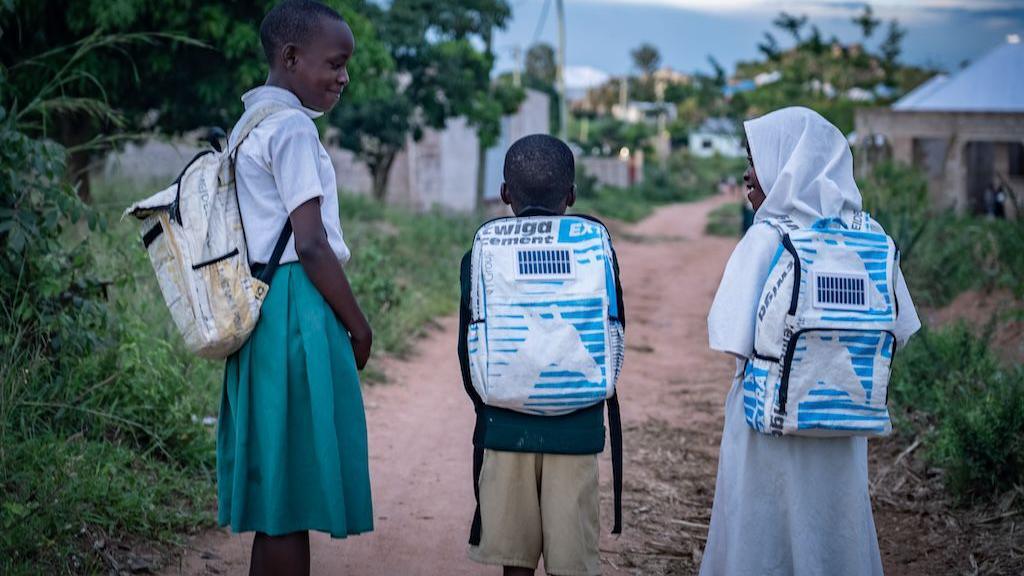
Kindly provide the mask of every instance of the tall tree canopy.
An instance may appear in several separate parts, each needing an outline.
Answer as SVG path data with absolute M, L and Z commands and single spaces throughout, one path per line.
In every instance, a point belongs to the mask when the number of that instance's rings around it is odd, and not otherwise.
M 178 133 L 206 126 L 229 127 L 241 112 L 240 94 L 264 81 L 268 70 L 259 42 L 258 26 L 275 0 L 244 2 L 228 0 L 167 0 L 157 3 L 146 0 L 13 0 L 0 4 L 0 28 L 3 32 L 0 55 L 5 91 L 10 91 L 11 101 L 23 102 L 26 95 L 33 94 L 57 71 L 50 63 L 62 62 L 53 48 L 70 46 L 93 35 L 115 36 L 162 33 L 132 45 L 130 51 L 113 44 L 110 49 L 91 51 L 78 66 L 76 76 L 62 85 L 63 96 L 102 96 L 124 119 L 123 129 L 132 132 L 153 130 L 168 133 Z M 379 97 L 384 91 L 374 80 L 390 66 L 390 58 L 363 12 L 363 0 L 325 0 L 342 13 L 354 31 L 359 46 L 349 68 L 355 81 L 345 95 L 346 101 L 358 102 Z M 47 110 L 46 135 L 66 146 L 75 146 L 121 129 L 80 109 L 64 107 Z M 69 170 L 81 177 L 88 165 L 89 155 L 84 152 L 70 157 Z M 182 42 L 172 38 L 189 38 L 197 42 Z M 31 59 L 32 66 L 17 65 Z M 87 179 L 81 189 L 87 194 Z
M 557 70 L 555 50 L 552 46 L 546 43 L 538 43 L 531 46 L 526 53 L 525 69 L 525 73 L 528 79 L 547 85 L 554 85 L 556 78 L 556 74 Z
M 505 0 L 393 0 L 388 7 L 365 1 L 360 8 L 378 27 L 382 39 L 394 63 L 394 68 L 381 75 L 382 99 L 372 102 L 347 102 L 335 108 L 330 121 L 340 129 L 340 145 L 352 150 L 368 164 L 373 175 L 375 196 L 381 199 L 385 195 L 390 169 L 396 155 L 405 144 L 407 136 L 419 138 L 424 128 L 443 128 L 448 119 L 464 115 L 478 130 L 483 144 L 489 144 L 497 138 L 502 114 L 513 111 L 521 99 L 521 92 L 506 84 L 491 86 L 490 73 L 493 65 L 492 36 L 495 29 L 504 27 L 512 12 Z
M 644 43 L 631 51 L 631 56 L 635 67 L 643 74 L 649 75 L 656 71 L 661 61 L 661 56 L 657 47 L 649 43 Z

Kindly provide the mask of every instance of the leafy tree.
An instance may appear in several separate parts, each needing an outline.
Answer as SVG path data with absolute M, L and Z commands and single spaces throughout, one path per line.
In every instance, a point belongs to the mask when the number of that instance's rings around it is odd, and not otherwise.
M 106 51 L 91 51 L 76 67 L 76 76 L 62 84 L 61 93 L 72 100 L 102 87 L 104 106 L 117 109 L 117 116 L 89 114 L 79 106 L 51 107 L 39 130 L 71 150 L 67 168 L 73 179 L 82 179 L 79 194 L 88 199 L 88 168 L 97 155 L 96 147 L 82 144 L 111 144 L 111 133 L 153 131 L 175 134 L 206 126 L 230 127 L 241 112 L 240 94 L 264 81 L 268 71 L 258 38 L 258 25 L 275 0 L 258 0 L 254 2 L 170 0 L 157 3 L 145 0 L 11 0 L 0 4 L 0 30 L 6 31 L 0 49 L 0 65 L 10 71 L 8 88 L 19 102 L 38 91 L 56 72 L 60 54 L 52 52 L 52 46 L 70 46 L 96 34 L 119 35 L 159 32 L 169 33 L 127 52 L 117 45 Z M 359 42 L 350 69 L 355 82 L 345 95 L 348 102 L 379 96 L 383 91 L 374 85 L 378 70 L 387 65 L 388 56 L 372 32 L 370 21 L 361 14 L 363 0 L 326 0 L 346 17 Z M 14 63 L 24 61 L 36 56 L 34 66 L 13 70 Z
M 341 144 L 352 150 L 369 165 L 373 176 L 375 198 L 385 197 L 389 172 L 395 156 L 410 135 L 417 140 L 426 128 L 442 129 L 449 118 L 465 116 L 473 126 L 478 127 L 482 145 L 489 145 L 498 133 L 501 115 L 515 99 L 506 86 L 492 91 L 490 73 L 494 59 L 491 47 L 494 28 L 504 27 L 511 13 L 506 0 L 395 0 L 385 7 L 374 3 L 363 3 L 360 10 L 379 26 L 380 36 L 394 63 L 394 69 L 384 71 L 378 80 L 385 103 L 379 100 L 372 104 L 338 106 L 332 115 L 331 122 L 341 129 Z
M 802 28 L 807 24 L 808 19 L 806 15 L 796 16 L 783 11 L 773 21 L 773 25 L 788 33 L 793 36 L 795 43 L 799 45 L 802 41 L 801 32 Z
M 711 66 L 714 73 L 712 79 L 714 86 L 720 89 L 725 88 L 727 77 L 726 72 L 724 68 L 713 55 L 708 55 L 707 58 L 709 65 Z
M 526 55 L 525 83 L 527 87 L 543 92 L 549 97 L 549 129 L 553 133 L 558 133 L 561 124 L 560 113 L 560 95 L 555 84 L 556 80 L 556 57 L 554 48 L 550 45 L 545 43 L 539 43 L 530 47 Z
M 820 30 L 817 25 L 812 25 L 811 29 L 811 33 L 803 46 L 810 52 L 816 56 L 824 54 L 826 47 Z
M 643 43 L 635 49 L 631 51 L 631 56 L 635 67 L 645 75 L 649 75 L 656 71 L 661 61 L 661 56 L 657 47 L 649 43 Z
M 74 110 L 115 121 L 117 116 L 106 103 L 96 97 L 102 88 L 96 86 L 93 93 L 73 97 L 61 96 L 60 87 L 81 78 L 80 67 L 91 53 L 116 47 L 121 50 L 144 41 L 144 37 L 92 37 L 70 46 L 52 48 L 49 55 L 59 63 L 58 72 L 42 80 L 38 92 L 15 92 L 4 74 L 0 74 L 0 255 L 0 325 L 17 325 L 24 338 L 9 342 L 10 333 L 0 330 L 6 347 L 39 342 L 50 366 L 58 362 L 61 354 L 76 355 L 86 354 L 102 335 L 105 315 L 104 286 L 95 276 L 93 255 L 83 243 L 67 242 L 68 235 L 81 223 L 95 229 L 99 222 L 97 215 L 77 197 L 75 190 L 65 179 L 65 150 L 51 139 L 32 136 L 43 131 L 47 112 L 54 110 Z M 39 65 L 39 58 L 11 62 L 8 69 L 16 72 Z
M 897 20 L 893 19 L 889 23 L 885 40 L 881 44 L 880 49 L 883 67 L 886 72 L 887 79 L 891 80 L 898 65 L 898 59 L 902 52 L 902 42 L 907 32 L 906 29 L 900 26 Z
M 775 37 L 769 32 L 764 32 L 765 41 L 758 44 L 758 49 L 765 57 L 768 61 L 777 61 L 781 55 L 781 51 L 778 43 Z
M 525 72 L 527 78 L 543 85 L 554 85 L 556 78 L 556 57 L 554 48 L 550 45 L 546 43 L 537 43 L 530 47 L 526 53 Z
M 870 39 L 877 27 L 881 24 L 881 20 L 874 17 L 874 13 L 870 4 L 865 4 L 861 13 L 857 16 L 851 19 L 854 24 L 861 29 L 864 40 Z

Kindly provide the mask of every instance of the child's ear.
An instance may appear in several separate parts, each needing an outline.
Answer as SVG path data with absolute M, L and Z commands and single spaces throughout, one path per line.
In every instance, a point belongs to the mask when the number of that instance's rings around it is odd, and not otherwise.
M 293 44 L 288 43 L 281 49 L 282 62 L 285 69 L 289 71 L 293 71 L 297 63 L 297 47 Z
M 566 199 L 566 207 L 572 207 L 576 200 L 576 188 L 575 184 L 573 184 Z
M 500 192 L 500 197 L 502 201 L 505 205 L 511 205 L 511 200 L 509 196 L 508 191 L 507 184 L 504 182 L 502 182 Z

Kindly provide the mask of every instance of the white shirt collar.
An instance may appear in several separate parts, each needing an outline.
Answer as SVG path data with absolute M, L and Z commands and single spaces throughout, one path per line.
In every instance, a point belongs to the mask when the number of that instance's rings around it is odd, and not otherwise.
M 303 111 L 306 115 L 312 119 L 319 118 L 323 113 L 303 106 L 298 97 L 292 91 L 274 86 L 264 85 L 255 88 L 243 94 L 241 98 L 247 110 L 258 103 L 266 101 L 275 101 L 283 103 L 293 108 Z

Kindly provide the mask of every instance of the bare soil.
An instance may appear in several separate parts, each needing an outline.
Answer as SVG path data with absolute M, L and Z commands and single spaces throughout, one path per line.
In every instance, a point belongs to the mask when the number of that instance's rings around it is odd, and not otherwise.
M 704 235 L 707 213 L 728 199 L 714 198 L 698 203 L 666 206 L 635 226 L 613 225 L 627 307 L 627 357 L 620 385 L 624 431 L 624 534 L 611 537 L 611 477 L 607 451 L 601 458 L 602 490 L 602 557 L 606 575 L 681 575 L 697 573 L 704 544 L 713 496 L 724 405 L 734 361 L 707 348 L 706 314 L 735 240 Z M 367 388 L 366 395 L 376 527 L 372 534 L 334 541 L 317 533 L 311 542 L 314 574 L 386 575 L 499 574 L 501 569 L 476 565 L 466 558 L 466 543 L 473 506 L 470 441 L 474 414 L 462 387 L 456 352 L 457 319 L 445 318 L 421 340 L 410 360 L 383 360 L 389 384 Z M 940 475 L 923 467 L 912 439 L 895 437 L 871 444 L 871 472 L 878 486 L 873 495 L 883 561 L 887 574 L 1022 573 L 1024 518 L 1017 515 L 1024 493 L 989 509 L 955 510 L 942 493 Z M 164 574 L 246 574 L 251 537 L 215 530 L 198 536 Z

